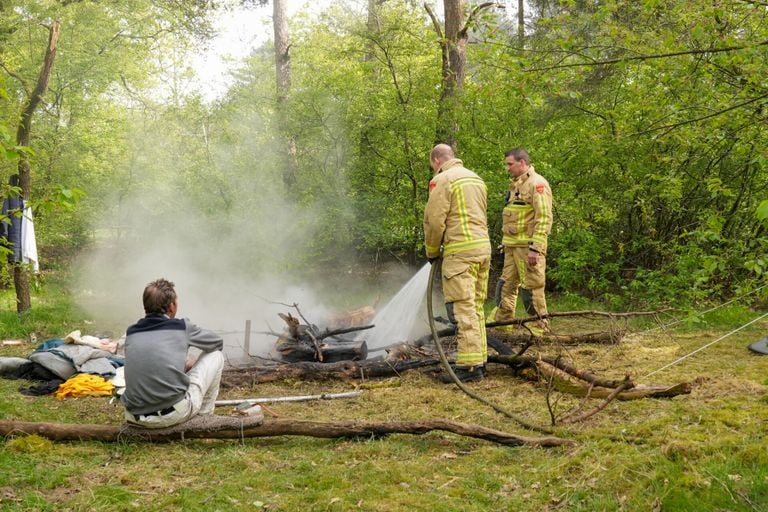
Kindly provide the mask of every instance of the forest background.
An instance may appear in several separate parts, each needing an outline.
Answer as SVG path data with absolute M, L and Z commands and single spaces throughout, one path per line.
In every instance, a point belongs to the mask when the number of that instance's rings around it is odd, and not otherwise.
M 508 182 L 502 153 L 514 145 L 529 148 L 535 168 L 550 181 L 555 197 L 555 219 L 548 257 L 549 288 L 595 298 L 615 307 L 672 302 L 679 306 L 758 290 L 768 271 L 768 147 L 766 143 L 768 35 L 768 4 L 750 0 L 538 1 L 477 4 L 448 0 L 442 5 L 399 0 L 340 1 L 286 18 L 284 2 L 179 2 L 160 0 L 121 2 L 0 0 L 0 177 L 3 197 L 25 192 L 5 184 L 27 164 L 29 183 L 26 200 L 32 205 L 43 271 L 61 266 L 79 268 L 79 284 L 101 303 L 126 291 L 136 313 L 138 288 L 167 268 L 178 274 L 204 276 L 187 287 L 202 292 L 213 282 L 239 283 L 243 276 L 259 281 L 376 267 L 385 261 L 423 262 L 422 216 L 429 182 L 428 150 L 438 141 L 454 143 L 465 164 L 485 178 L 489 191 L 489 224 L 494 246 L 500 242 L 500 217 Z M 195 86 L 189 55 L 212 37 L 211 21 L 218 8 L 275 8 L 273 30 L 236 70 L 230 88 L 213 99 Z M 32 115 L 28 142 L 18 140 L 25 112 L 34 96 L 55 23 L 60 29 L 47 87 Z M 13 287 L 16 268 L 1 258 L 2 287 Z
M 606 307 L 613 310 L 667 305 L 706 311 L 661 323 L 559 318 L 553 325 L 558 333 L 628 328 L 634 333 L 613 346 L 535 346 L 594 374 L 646 384 L 690 384 L 691 392 L 673 399 L 613 401 L 585 422 L 557 429 L 577 445 L 563 449 L 506 448 L 445 433 L 346 440 L 280 437 L 234 441 L 188 440 L 167 445 L 98 442 L 50 443 L 38 436 L 5 436 L 0 451 L 0 508 L 11 510 L 375 510 L 761 511 L 768 509 L 765 359 L 744 348 L 764 335 L 768 232 L 767 104 L 768 4 L 760 0 L 529 0 L 497 4 L 459 1 L 337 0 L 291 13 L 282 0 L 181 1 L 177 0 L 0 0 L 0 197 L 23 194 L 33 209 L 42 271 L 35 275 L 0 255 L 0 337 L 23 344 L 3 346 L 2 355 L 26 356 L 43 337 L 62 337 L 72 330 L 123 329 L 142 315 L 140 293 L 147 282 L 162 275 L 176 282 L 183 315 L 220 332 L 242 331 L 243 319 L 254 319 L 254 331 L 278 324 L 274 302 L 298 303 L 308 318 L 400 285 L 423 262 L 422 219 L 429 179 L 428 152 L 437 141 L 455 143 L 460 157 L 488 183 L 490 228 L 494 246 L 500 242 L 500 216 L 508 181 L 502 153 L 511 146 L 525 146 L 555 194 L 555 220 L 547 259 L 553 311 Z M 365 390 L 359 399 L 269 405 L 279 418 L 321 421 L 415 421 L 444 418 L 510 431 L 518 425 L 423 372 L 408 372 L 386 381 L 294 381 L 222 391 L 225 399 Z M 208 45 L 219 9 L 265 9 L 274 15 L 224 91 L 196 81 L 192 55 Z M 0 378 L 0 420 L 121 425 L 124 409 L 108 397 L 64 400 L 20 395 L 18 382 Z M 594 402 L 554 391 L 546 381 L 533 384 L 501 365 L 491 364 L 486 378 L 472 389 L 540 425 Z M 18 300 L 25 285 L 32 301 Z M 21 187 L 7 184 L 18 173 Z

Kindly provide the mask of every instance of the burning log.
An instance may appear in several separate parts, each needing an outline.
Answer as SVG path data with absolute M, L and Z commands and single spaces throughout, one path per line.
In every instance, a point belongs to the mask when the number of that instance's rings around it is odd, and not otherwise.
M 348 328 L 364 326 L 365 325 L 374 318 L 376 311 L 371 305 L 340 313 L 332 316 L 329 320 L 329 324 L 342 328 Z
M 275 347 L 276 352 L 282 360 L 287 362 L 316 361 L 331 363 L 349 360 L 364 360 L 368 357 L 367 343 L 363 340 L 355 340 L 343 338 L 341 334 L 359 331 L 371 328 L 372 326 L 346 327 L 334 330 L 327 329 L 321 333 L 317 326 L 308 322 L 306 325 L 300 323 L 298 319 L 289 314 L 279 313 L 280 318 L 286 322 L 287 328 L 285 333 L 277 334 L 278 338 Z
M 189 439 L 236 439 L 279 436 L 305 436 L 321 438 L 361 438 L 382 437 L 392 434 L 408 434 L 419 435 L 436 430 L 440 430 L 510 446 L 550 447 L 575 445 L 573 441 L 552 436 L 544 437 L 532 437 L 513 434 L 477 425 L 445 420 L 402 422 L 358 422 L 354 421 L 326 422 L 283 420 L 260 420 L 249 421 L 249 417 L 214 417 L 197 417 L 183 424 L 163 429 L 142 429 L 137 427 L 85 424 L 40 423 L 16 421 L 0 421 L 0 435 L 4 436 L 21 434 L 36 435 L 56 441 L 69 441 L 73 440 L 113 442 L 136 441 L 159 443 Z
M 367 343 L 363 340 L 358 341 L 352 340 L 336 341 L 336 340 L 320 343 L 313 342 L 311 346 L 304 341 L 280 337 L 276 343 L 275 348 L 281 359 L 286 362 L 317 361 L 325 363 L 334 363 L 352 360 L 363 360 L 367 358 Z

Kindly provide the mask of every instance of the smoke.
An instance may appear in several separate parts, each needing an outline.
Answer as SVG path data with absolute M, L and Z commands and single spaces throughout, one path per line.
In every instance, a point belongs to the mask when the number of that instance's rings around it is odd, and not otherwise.
M 201 216 L 195 204 L 176 201 L 174 213 L 166 212 L 159 218 L 148 211 L 142 197 L 130 197 L 114 210 L 112 218 L 104 218 L 100 231 L 103 237 L 91 252 L 85 255 L 80 262 L 78 286 L 81 304 L 102 324 L 126 326 L 144 316 L 141 298 L 144 285 L 161 276 L 174 282 L 179 298 L 179 316 L 189 318 L 199 326 L 222 332 L 226 342 L 227 357 L 232 361 L 244 357 L 245 321 L 251 319 L 253 331 L 282 331 L 283 323 L 277 316 L 278 312 L 298 313 L 288 305 L 296 303 L 308 318 L 320 319 L 329 315 L 313 289 L 302 283 L 302 278 L 287 271 L 298 262 L 291 256 L 298 250 L 303 233 L 290 222 L 279 222 L 279 219 L 295 219 L 295 213 L 286 206 L 267 215 L 259 211 L 250 211 L 247 218 L 234 212 Z M 275 337 L 252 333 L 251 338 L 251 354 L 266 356 L 274 343 Z
M 161 121 L 149 127 L 142 118 L 125 163 L 114 166 L 103 189 L 111 191 L 99 199 L 105 206 L 100 217 L 94 220 L 94 246 L 78 261 L 74 288 L 81 306 L 92 316 L 97 326 L 107 326 L 118 337 L 127 326 L 144 316 L 141 298 L 145 285 L 160 276 L 175 283 L 179 299 L 179 314 L 200 326 L 223 333 L 227 356 L 232 364 L 244 357 L 245 320 L 252 321 L 251 355 L 267 356 L 276 338 L 257 331 L 282 331 L 284 325 L 277 312 L 297 314 L 294 302 L 308 319 L 318 322 L 330 315 L 322 299 L 303 271 L 310 260 L 317 233 L 322 232 L 323 213 L 311 206 L 297 206 L 285 199 L 279 169 L 271 163 L 271 151 L 254 140 L 229 140 L 227 144 L 191 144 L 176 132 L 188 128 Z M 260 123 L 252 121 L 249 127 L 232 131 L 252 136 Z M 247 123 L 241 119 L 236 129 Z
M 277 313 L 298 313 L 291 305 L 296 303 L 307 320 L 320 325 L 335 312 L 373 304 L 383 306 L 410 276 L 414 270 L 396 271 L 378 269 L 381 282 L 355 267 L 355 255 L 350 245 L 353 218 L 344 175 L 347 151 L 338 150 L 322 156 L 323 141 L 307 143 L 305 150 L 317 153 L 312 157 L 305 155 L 300 181 L 310 189 L 285 190 L 277 152 L 281 145 L 270 122 L 272 97 L 259 95 L 258 90 L 272 90 L 272 71 L 265 60 L 255 58 L 248 74 L 256 82 L 232 91 L 223 109 L 196 104 L 169 106 L 164 112 L 135 113 L 125 157 L 104 173 L 103 193 L 91 191 L 91 199 L 105 205 L 99 218 L 93 220 L 95 244 L 79 261 L 75 285 L 78 300 L 99 327 L 108 326 L 117 336 L 144 314 L 141 299 L 145 285 L 160 276 L 174 282 L 179 296 L 179 316 L 224 335 L 227 356 L 233 365 L 245 357 L 245 322 L 251 320 L 251 355 L 269 356 L 276 338 L 259 331 L 282 332 L 285 325 Z

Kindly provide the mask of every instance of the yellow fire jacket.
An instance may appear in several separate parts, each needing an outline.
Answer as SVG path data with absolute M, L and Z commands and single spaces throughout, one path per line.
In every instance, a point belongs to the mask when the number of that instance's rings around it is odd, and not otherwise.
M 475 173 L 463 167 L 462 161 L 458 159 L 450 159 L 443 164 L 429 184 L 430 192 L 424 216 L 424 225 L 426 254 L 428 258 L 439 257 L 443 245 L 443 255 L 475 249 L 479 252 L 490 251 L 490 243 L 487 226 L 487 194 L 485 182 Z
M 552 194 L 549 184 L 545 178 L 535 172 L 532 165 L 526 173 L 511 181 L 509 199 L 503 211 L 502 242 L 503 246 L 528 246 L 532 249 L 542 254 L 546 254 L 548 236 L 551 232 L 552 222 Z

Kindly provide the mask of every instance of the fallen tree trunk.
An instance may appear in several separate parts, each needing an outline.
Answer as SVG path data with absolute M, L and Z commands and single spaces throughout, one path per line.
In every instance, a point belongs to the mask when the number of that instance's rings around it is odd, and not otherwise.
M 287 364 L 226 369 L 222 374 L 221 385 L 224 389 L 236 387 L 251 387 L 257 384 L 289 379 L 312 380 L 351 379 L 361 379 L 397 376 L 400 372 L 412 369 L 440 365 L 439 360 L 432 358 L 424 359 L 392 362 L 386 361 L 344 361 L 333 363 L 299 362 Z
M 574 441 L 551 436 L 543 437 L 522 436 L 480 426 L 445 420 L 406 422 L 325 422 L 278 420 L 269 420 L 257 425 L 249 424 L 247 418 L 212 417 L 216 419 L 216 426 L 208 422 L 195 427 L 195 420 L 167 429 L 144 429 L 133 427 L 104 425 L 41 423 L 14 421 L 0 421 L 0 436 L 33 434 L 56 441 L 93 441 L 112 442 L 128 440 L 161 443 L 179 440 L 204 438 L 209 439 L 235 439 L 280 436 L 305 436 L 321 438 L 363 438 L 380 437 L 392 434 L 408 434 L 419 435 L 436 430 L 440 430 L 510 446 L 552 447 L 575 445 Z

